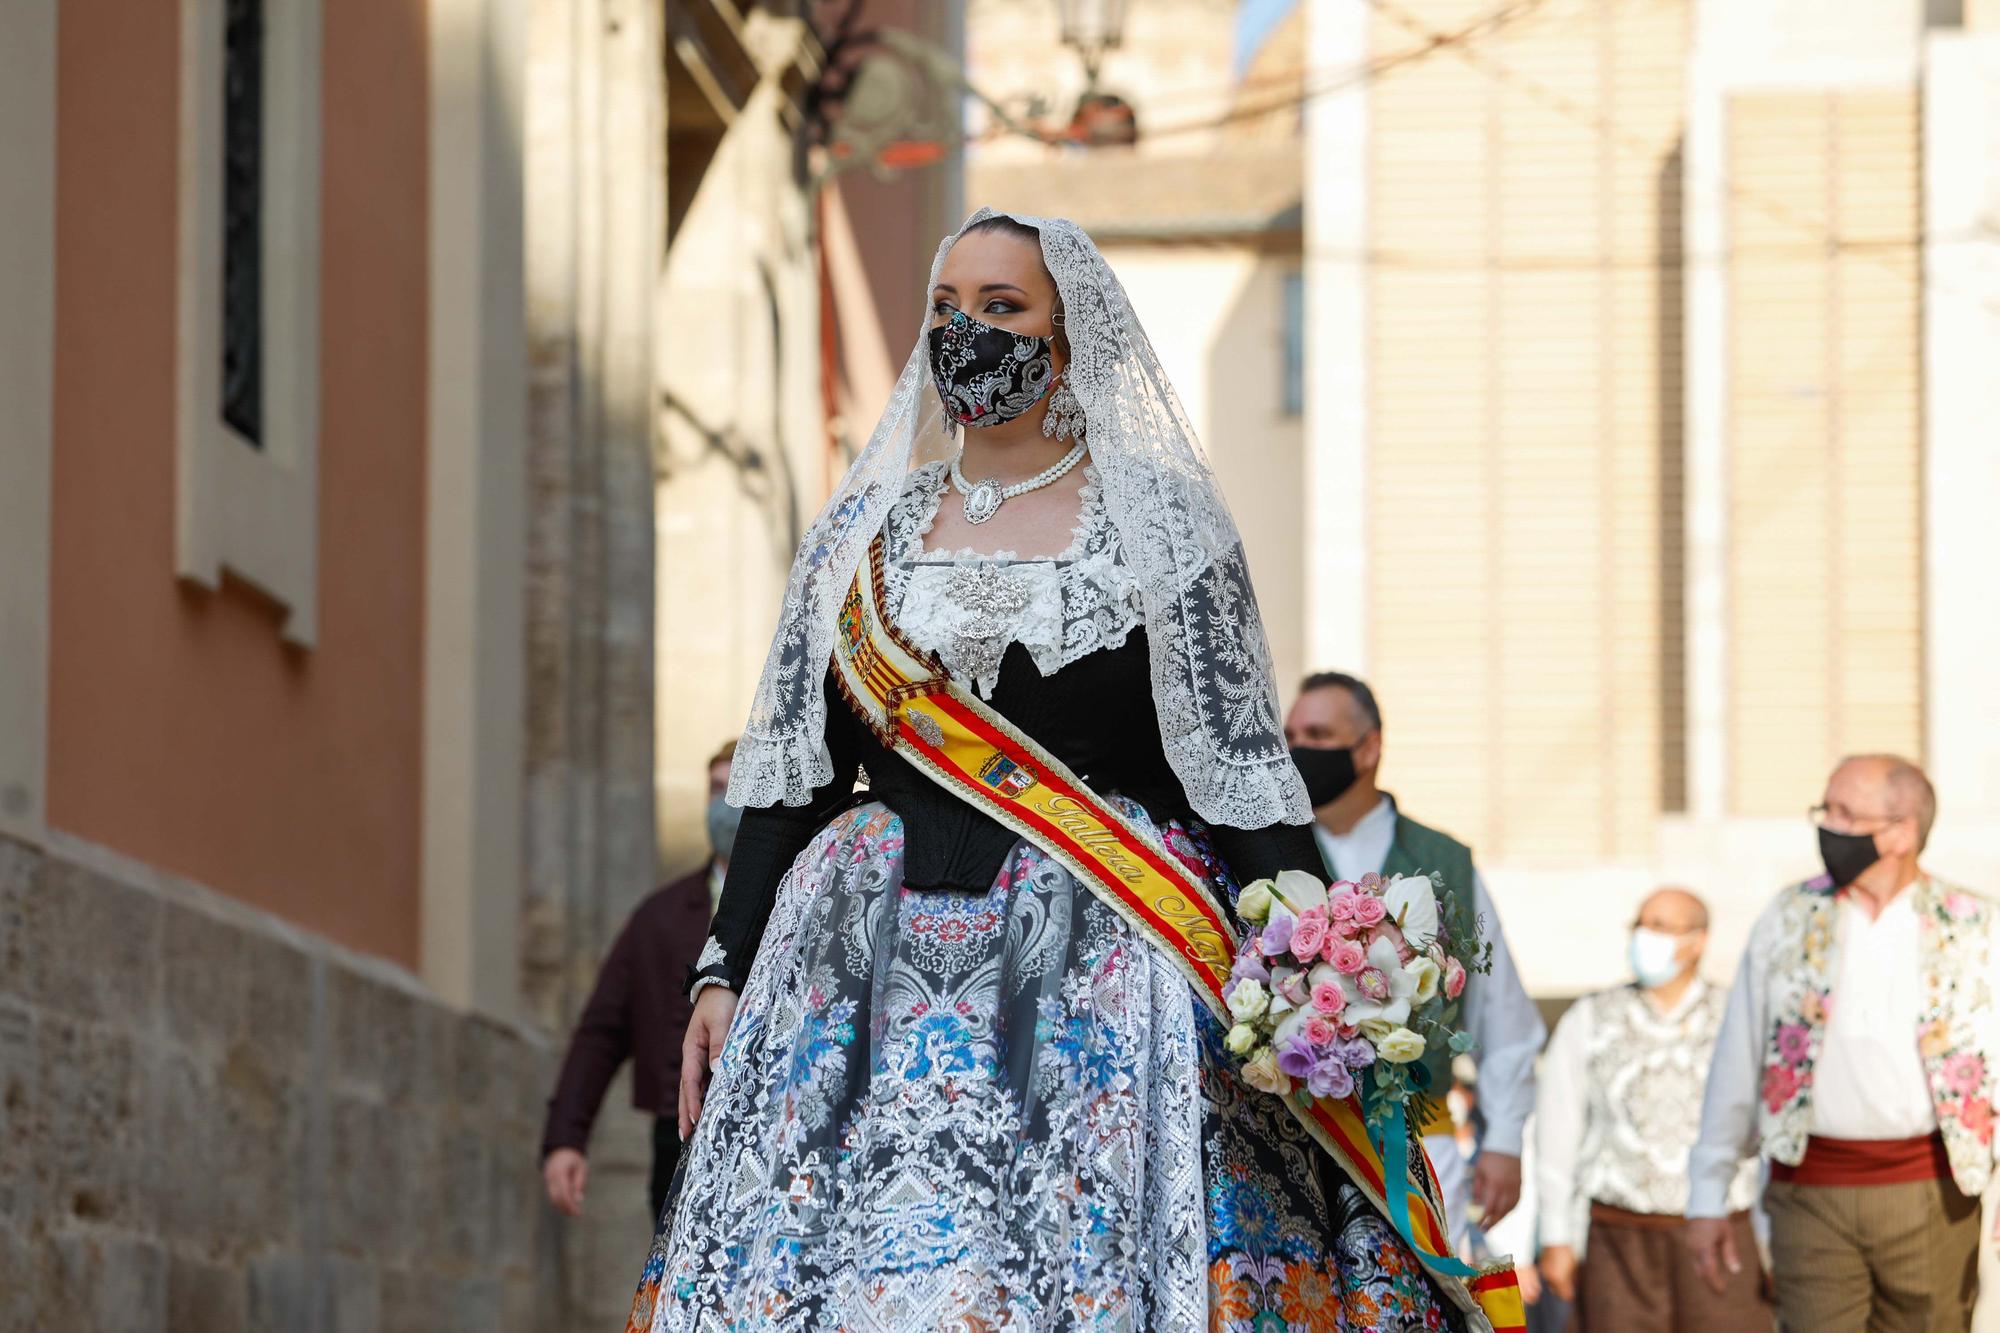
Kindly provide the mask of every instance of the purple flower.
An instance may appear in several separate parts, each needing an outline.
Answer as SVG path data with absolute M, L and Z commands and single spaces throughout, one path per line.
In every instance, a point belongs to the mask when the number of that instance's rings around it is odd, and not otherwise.
M 1289 912 L 1275 908 L 1259 935 L 1258 948 L 1266 957 L 1277 957 L 1289 951 L 1296 918 Z
M 1307 1088 L 1315 1096 L 1339 1099 L 1349 1096 L 1354 1090 L 1354 1078 L 1347 1066 L 1335 1056 L 1329 1056 L 1316 1062 L 1306 1076 Z
M 1231 980 L 1240 980 L 1247 977 L 1261 982 L 1268 982 L 1270 978 L 1269 970 L 1255 952 L 1246 951 L 1237 957 L 1231 969 Z
M 1371 1042 L 1361 1037 L 1356 1037 L 1341 1042 L 1336 1048 L 1335 1053 L 1343 1064 L 1351 1068 L 1364 1068 L 1373 1064 L 1377 1055 Z
M 1316 1065 L 1317 1060 L 1311 1045 L 1302 1038 L 1296 1036 L 1287 1040 L 1279 1051 L 1277 1056 L 1279 1069 L 1288 1076 L 1295 1079 L 1306 1077 Z

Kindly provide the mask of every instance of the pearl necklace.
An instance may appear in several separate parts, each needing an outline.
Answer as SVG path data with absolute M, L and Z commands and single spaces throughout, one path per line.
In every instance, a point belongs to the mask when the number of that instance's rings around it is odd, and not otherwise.
M 995 515 L 1005 500 L 1050 485 L 1076 466 L 1086 452 L 1087 445 L 1080 441 L 1058 462 L 1027 480 L 1002 487 L 991 479 L 969 484 L 961 469 L 962 450 L 951 462 L 950 475 L 953 485 L 963 497 L 963 513 L 967 522 L 974 525 L 983 524 Z

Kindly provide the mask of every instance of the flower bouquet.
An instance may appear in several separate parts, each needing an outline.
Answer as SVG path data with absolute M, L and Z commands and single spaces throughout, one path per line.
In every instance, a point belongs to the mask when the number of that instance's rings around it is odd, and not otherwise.
M 1359 882 L 1324 885 L 1309 873 L 1288 871 L 1243 888 L 1237 909 L 1247 928 L 1223 996 L 1234 1020 L 1225 1044 L 1242 1062 L 1242 1076 L 1255 1088 L 1308 1103 L 1317 1098 L 1343 1099 L 1358 1094 L 1365 1119 L 1375 1128 L 1416 1095 L 1443 1096 L 1444 1088 L 1432 1089 L 1422 1060 L 1427 1052 L 1465 1053 L 1473 1044 L 1469 1034 L 1454 1027 L 1468 973 L 1490 967 L 1490 944 L 1481 944 L 1472 908 L 1445 890 L 1435 877 L 1365 875 Z

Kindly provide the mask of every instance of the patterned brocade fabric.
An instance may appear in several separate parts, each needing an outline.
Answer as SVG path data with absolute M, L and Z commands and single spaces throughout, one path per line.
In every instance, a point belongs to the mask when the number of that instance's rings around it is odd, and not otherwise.
M 1457 1317 L 1389 1227 L 1275 1102 L 1237 1082 L 1217 1029 L 1173 967 L 1058 865 L 1023 842 L 985 893 L 916 891 L 902 886 L 903 820 L 876 803 L 844 813 L 814 839 L 786 877 L 638 1291 L 627 1330 L 853 1330 L 857 1333 L 1215 1329 L 1230 1333 L 1387 1333 L 1460 1327 Z M 1228 895 L 1232 893 L 1203 831 L 1171 823 L 1160 831 L 1171 851 Z
M 1727 990 L 1699 982 L 1673 1011 L 1662 1014 L 1638 987 L 1626 986 L 1585 997 L 1591 1023 L 1586 1065 L 1592 1110 L 1583 1139 L 1579 1175 L 1581 1202 L 1595 1200 L 1634 1212 L 1676 1216 L 1686 1211 L 1688 1190 L 1687 1157 L 1696 1137 L 1709 1065 L 1727 997 Z M 1756 1172 L 1748 1164 L 1731 1189 L 1731 1210 L 1751 1207 L 1756 1194 Z

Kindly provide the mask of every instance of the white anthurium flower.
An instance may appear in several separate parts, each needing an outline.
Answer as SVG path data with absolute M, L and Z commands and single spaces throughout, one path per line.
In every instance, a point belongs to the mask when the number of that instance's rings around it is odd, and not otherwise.
M 1389 920 L 1395 922 L 1410 945 L 1420 951 L 1428 947 L 1437 937 L 1439 926 L 1438 909 L 1434 887 L 1428 877 L 1412 876 L 1398 876 L 1385 885 L 1382 894 Z
M 1397 948 L 1385 939 L 1378 939 L 1369 948 L 1366 967 L 1356 975 L 1339 974 L 1338 979 L 1347 1002 L 1340 1021 L 1363 1028 L 1373 1020 L 1381 1020 L 1395 1026 L 1407 1022 L 1418 980 L 1403 966 Z M 1367 992 L 1372 988 L 1380 992 L 1372 995 Z
M 1297 915 L 1316 907 L 1324 907 L 1327 901 L 1327 888 L 1315 877 L 1306 871 L 1284 870 L 1275 877 L 1272 890 L 1277 899 Z
M 1274 1049 L 1281 1049 L 1289 1039 L 1301 1035 L 1306 1024 L 1314 1015 L 1309 1009 L 1297 1009 L 1278 1021 L 1272 1035 L 1271 1044 Z

